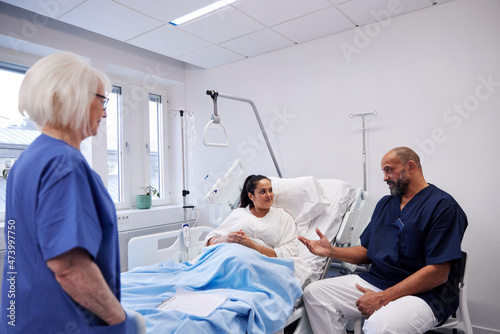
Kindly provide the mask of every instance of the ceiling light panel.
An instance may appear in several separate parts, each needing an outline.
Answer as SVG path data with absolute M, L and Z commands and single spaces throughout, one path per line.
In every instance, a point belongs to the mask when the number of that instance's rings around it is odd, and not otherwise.
M 88 0 L 79 6 L 61 17 L 60 20 L 67 23 L 122 41 L 124 41 L 163 25 L 163 23 L 115 2 L 108 0 Z
M 432 6 L 432 0 L 421 0 L 417 1 L 411 0 L 401 0 L 397 1 L 391 0 L 372 0 L 368 1 L 364 0 L 353 0 L 337 5 L 337 7 L 346 15 L 353 20 L 356 25 L 365 25 L 377 21 L 386 19 L 409 12 Z
M 176 26 L 181 25 L 188 22 L 202 17 L 211 13 L 222 9 L 239 0 L 220 0 L 209 5 L 187 14 L 181 17 L 175 19 L 168 23 Z
M 355 28 L 355 25 L 334 7 L 331 7 L 326 9 L 283 23 L 273 27 L 272 29 L 292 40 L 298 43 L 302 43 L 311 40 L 333 34 L 350 29 Z
M 254 0 L 250 1 L 242 1 L 234 6 L 267 26 L 272 26 L 313 12 L 319 10 L 332 6 L 327 0 L 258 0 Z
M 178 27 L 177 28 L 216 44 L 244 35 L 263 29 L 263 25 L 252 19 L 238 10 L 230 6 L 196 20 L 184 24 Z

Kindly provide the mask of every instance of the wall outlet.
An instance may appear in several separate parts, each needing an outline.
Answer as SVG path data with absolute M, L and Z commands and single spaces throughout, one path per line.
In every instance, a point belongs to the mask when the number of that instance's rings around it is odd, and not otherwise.
M 125 223 L 130 221 L 130 218 L 128 214 L 118 214 L 117 217 L 118 224 L 121 223 Z

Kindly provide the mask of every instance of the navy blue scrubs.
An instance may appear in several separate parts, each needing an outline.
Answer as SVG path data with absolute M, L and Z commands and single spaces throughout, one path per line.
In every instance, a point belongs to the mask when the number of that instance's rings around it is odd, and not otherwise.
M 360 277 L 381 289 L 386 289 L 398 283 L 427 265 L 438 264 L 459 259 L 461 258 L 461 242 L 468 223 L 466 215 L 455 200 L 449 195 L 432 184 L 418 192 L 400 211 L 401 197 L 397 196 L 385 196 L 378 203 L 375 209 L 370 223 L 360 237 L 362 246 L 366 248 L 368 257 L 373 261 L 369 272 L 361 273 Z M 452 267 L 448 282 L 418 296 L 424 299 L 428 303 L 437 319 L 438 323 L 448 318 L 458 307 L 458 292 L 454 284 L 449 283 L 457 280 L 456 260 Z

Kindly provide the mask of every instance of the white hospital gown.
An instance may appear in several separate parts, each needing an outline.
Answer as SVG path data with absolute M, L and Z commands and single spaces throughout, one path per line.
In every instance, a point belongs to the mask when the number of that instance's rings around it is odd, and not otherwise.
M 311 274 L 311 267 L 301 259 L 296 257 L 298 255 L 299 245 L 297 228 L 291 216 L 281 208 L 271 207 L 267 215 L 262 218 L 258 218 L 251 213 L 249 206 L 245 208 L 237 208 L 227 217 L 221 225 L 207 235 L 203 244 L 207 246 L 208 240 L 213 237 L 218 237 L 227 235 L 231 232 L 241 230 L 257 244 L 263 246 L 273 249 L 278 257 L 293 257 L 295 266 L 295 275 L 303 284 L 306 278 Z
M 258 245 L 273 249 L 276 253 L 276 257 L 289 257 L 296 256 L 299 248 L 299 242 L 297 238 L 297 228 L 291 216 L 282 209 L 271 207 L 268 213 L 263 218 L 258 218 L 251 213 L 249 205 L 245 208 L 234 209 L 221 225 L 207 235 L 205 239 L 205 246 L 211 237 L 218 237 L 228 235 L 229 233 L 241 230 Z

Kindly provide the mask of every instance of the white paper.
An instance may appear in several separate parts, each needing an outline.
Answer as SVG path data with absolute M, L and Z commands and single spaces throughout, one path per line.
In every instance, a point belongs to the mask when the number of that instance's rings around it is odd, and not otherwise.
M 169 299 L 158 306 L 159 309 L 166 310 L 174 310 L 202 317 L 206 317 L 208 316 L 227 299 L 227 295 L 221 292 L 209 293 L 203 293 L 190 291 L 182 289 L 179 289 L 174 296 Z

